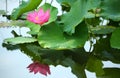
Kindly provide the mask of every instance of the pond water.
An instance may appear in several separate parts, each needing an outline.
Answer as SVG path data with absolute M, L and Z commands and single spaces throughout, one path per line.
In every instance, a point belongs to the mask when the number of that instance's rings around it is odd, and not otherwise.
M 47 76 L 47 77 L 40 74 L 36 74 L 34 75 L 33 73 L 29 73 L 29 71 L 26 67 L 30 64 L 32 63 L 31 57 L 30 59 L 27 55 L 26 55 L 18 50 L 13 51 L 9 51 L 2 47 L 3 40 L 6 38 L 12 37 L 13 35 L 9 33 L 13 30 L 15 30 L 17 33 L 21 33 L 19 32 L 22 31 L 21 35 L 28 35 L 24 33 L 28 31 L 28 29 L 26 28 L 21 28 L 21 29 L 18 27 L 10 28 L 12 27 L 3 27 L 5 28 L 0 28 L 0 78 L 77 78 L 76 76 L 71 73 L 71 69 L 69 67 L 67 68 L 60 66 L 60 65 L 56 67 L 52 66 L 50 66 L 51 74 L 52 75 Z M 19 0 L 8 0 L 8 6 L 7 10 L 9 11 L 8 14 L 10 14 L 13 8 L 18 6 L 19 4 Z M 111 67 L 120 67 L 120 65 L 117 65 L 110 62 L 104 62 L 104 67 L 108 66 Z M 0 9 L 4 10 L 6 9 L 5 7 L 6 5 L 5 1 L 7 0 L 0 0 Z M 87 76 L 89 78 L 95 78 L 95 74 L 93 73 L 87 72 L 86 70 Z M 2 21 L 6 21 L 6 18 L 4 18 L 0 16 L 0 22 Z M 59 7 L 56 3 L 53 3 L 54 5 Z M 48 2 L 51 0 L 47 0 Z M 88 47 L 90 46 L 86 46 L 86 48 Z

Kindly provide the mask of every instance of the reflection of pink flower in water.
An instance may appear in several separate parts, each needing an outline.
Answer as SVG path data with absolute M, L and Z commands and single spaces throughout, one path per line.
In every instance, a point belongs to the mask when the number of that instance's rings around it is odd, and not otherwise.
M 42 64 L 38 62 L 35 62 L 31 64 L 26 68 L 29 68 L 30 72 L 34 72 L 34 74 L 38 73 L 38 72 L 46 76 L 47 76 L 47 73 L 50 74 L 50 69 L 48 65 Z
M 43 25 L 44 23 L 48 22 L 48 21 L 50 17 L 50 10 L 47 10 L 45 13 L 44 11 L 41 7 L 38 11 L 34 11 L 34 12 L 28 14 L 27 16 L 27 20 L 28 20 L 37 24 Z

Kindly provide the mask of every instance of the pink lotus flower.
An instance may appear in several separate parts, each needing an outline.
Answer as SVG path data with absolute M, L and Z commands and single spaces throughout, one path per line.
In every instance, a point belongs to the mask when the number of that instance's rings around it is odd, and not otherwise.
M 51 74 L 50 69 L 48 65 L 42 64 L 38 62 L 35 62 L 31 64 L 26 68 L 29 68 L 30 72 L 34 72 L 34 74 L 38 73 L 38 72 L 46 76 L 47 76 L 47 72 L 49 74 Z
M 41 7 L 39 10 L 40 11 L 35 11 L 31 13 L 30 12 L 27 16 L 27 20 L 28 20 L 37 24 L 43 25 L 44 23 L 48 22 L 48 21 L 50 17 L 50 10 L 47 10 L 45 13 L 44 11 Z

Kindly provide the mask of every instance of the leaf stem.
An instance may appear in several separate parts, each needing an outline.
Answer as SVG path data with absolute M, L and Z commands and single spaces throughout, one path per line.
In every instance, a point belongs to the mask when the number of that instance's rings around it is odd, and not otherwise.
M 93 35 L 91 36 L 98 42 L 99 42 L 96 37 L 96 36 L 92 31 L 90 26 L 94 26 L 89 24 L 88 23 L 86 19 L 85 20 L 86 25 L 87 24 L 89 32 L 91 33 L 88 33 Z M 90 35 L 88 36 L 91 37 Z
M 45 0 L 45 4 L 47 1 L 48 0 Z
M 6 1 L 6 14 L 8 9 L 7 6 L 8 8 L 7 0 Z
M 50 4 L 52 4 L 53 0 L 51 0 Z
M 6 0 L 6 14 L 7 16 L 8 8 L 8 1 Z M 6 19 L 6 22 L 8 22 L 8 19 Z

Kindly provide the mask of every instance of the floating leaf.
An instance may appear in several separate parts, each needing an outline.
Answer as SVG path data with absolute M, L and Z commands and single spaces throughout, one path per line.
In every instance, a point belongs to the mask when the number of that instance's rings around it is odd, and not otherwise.
M 111 19 L 115 21 L 120 21 L 120 10 L 119 6 L 120 4 L 120 0 L 103 0 L 100 8 L 102 9 L 101 13 L 99 14 L 102 16 L 108 18 L 106 19 Z
M 86 4 L 87 4 L 86 0 L 77 0 L 76 3 L 75 1 L 73 5 L 71 5 L 71 9 L 70 12 L 67 13 L 62 16 L 61 17 L 61 21 L 63 24 L 64 31 L 68 33 L 68 34 L 72 34 L 75 33 L 75 27 L 80 23 L 81 23 L 84 18 L 86 13 L 87 13 Z M 84 10 L 83 8 L 84 6 Z
M 37 39 L 30 37 L 16 37 L 14 38 L 8 38 L 4 40 L 4 43 L 6 43 L 14 45 L 18 44 L 29 43 L 37 41 Z
M 64 31 L 68 33 L 68 34 L 72 34 L 75 33 L 75 28 L 78 24 L 82 22 L 84 18 L 92 18 L 96 15 L 95 14 L 91 14 L 87 11 L 89 10 L 97 8 L 100 4 L 101 0 L 96 0 L 98 1 L 94 0 L 87 0 L 89 1 L 83 0 L 77 0 L 73 2 L 72 3 L 66 0 L 57 0 L 60 2 L 68 2 L 71 6 L 71 8 L 69 12 L 62 15 L 61 18 L 61 22 L 63 25 Z
M 50 18 L 48 22 L 44 24 L 48 24 L 56 20 L 57 18 L 58 11 L 56 7 L 51 6 L 51 5 L 47 3 L 42 6 L 41 7 L 45 10 L 51 9 L 50 10 Z
M 30 28 L 30 31 L 27 33 L 34 35 L 38 34 L 39 31 L 41 27 L 40 25 L 27 21 L 26 22 L 26 27 Z
M 92 10 L 96 9 L 100 6 L 101 0 L 88 0 L 87 3 L 87 5 L 86 5 L 89 11 L 90 10 L 92 9 Z
M 23 1 L 22 2 L 22 3 L 18 8 L 14 9 L 12 13 L 11 18 L 14 20 L 18 19 L 18 17 L 20 17 L 23 13 L 36 9 L 39 4 L 40 4 L 42 0 L 28 0 L 27 2 Z
M 95 14 L 91 13 L 93 12 L 88 12 L 85 16 L 85 18 L 95 18 Z
M 62 8 L 62 12 L 63 11 L 69 12 L 72 4 L 75 4 L 73 3 L 77 0 L 57 0 L 57 2 L 61 4 Z
M 26 21 L 18 20 L 17 21 L 13 21 L 5 22 L 0 22 L 0 27 L 8 27 L 6 26 L 10 27 L 15 26 L 24 27 L 26 25 L 25 22 Z
M 5 15 L 6 13 L 6 11 L 4 10 L 0 10 L 0 15 Z
M 71 5 L 76 1 L 78 0 L 57 0 L 57 2 L 60 2 L 58 3 L 65 5 L 63 4 L 67 4 Z
M 120 49 L 120 28 L 117 28 L 112 34 L 110 42 L 111 43 L 111 47 L 115 48 Z
M 97 34 L 107 34 L 112 33 L 115 29 L 115 27 L 111 26 L 98 26 L 96 27 L 91 27 L 92 33 Z
M 79 25 L 78 27 L 77 25 L 76 32 L 71 36 L 70 36 L 64 33 L 63 32 L 61 28 L 58 24 L 54 23 L 52 23 L 46 26 L 41 27 L 40 31 L 38 35 L 38 41 L 41 46 L 45 48 L 58 49 L 69 49 L 74 48 L 83 47 L 85 42 L 86 42 L 88 35 L 87 27 L 86 26 L 84 23 Z

